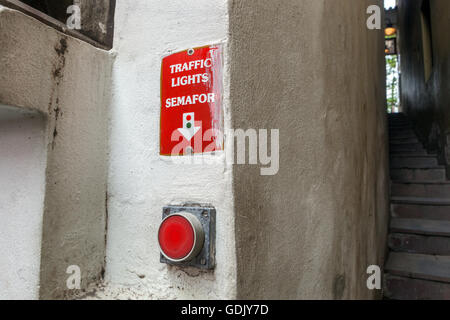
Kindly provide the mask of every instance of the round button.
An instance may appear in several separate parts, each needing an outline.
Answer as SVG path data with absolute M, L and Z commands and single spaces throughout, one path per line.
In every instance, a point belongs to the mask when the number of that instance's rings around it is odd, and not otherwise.
M 185 212 L 180 212 L 169 216 L 164 219 L 161 224 L 158 231 L 158 241 L 162 254 L 168 259 L 175 262 L 179 262 L 191 260 L 193 258 L 199 253 L 203 246 L 204 238 L 204 232 L 200 221 L 192 214 Z

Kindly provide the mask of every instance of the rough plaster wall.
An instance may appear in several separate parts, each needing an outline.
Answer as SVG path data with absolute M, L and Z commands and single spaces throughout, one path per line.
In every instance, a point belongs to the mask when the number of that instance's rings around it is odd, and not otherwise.
M 317 0 L 255 1 L 231 0 L 230 5 L 230 28 L 231 32 L 230 57 L 230 98 L 234 128 L 255 128 L 280 129 L 280 170 L 276 176 L 259 176 L 259 166 L 237 165 L 233 170 L 233 186 L 235 198 L 238 276 L 237 298 L 272 298 L 276 299 L 297 298 L 373 298 L 377 293 L 366 288 L 366 268 L 372 264 L 383 265 L 388 213 L 387 146 L 384 89 L 384 47 L 382 31 L 369 31 L 366 27 L 366 10 L 369 4 L 382 5 L 381 1 L 333 1 Z
M 233 298 L 235 293 L 235 269 L 234 226 L 231 187 L 231 170 L 225 165 L 223 154 L 220 162 L 214 165 L 176 164 L 159 155 L 160 87 L 160 71 L 161 57 L 169 53 L 207 44 L 213 44 L 226 40 L 228 21 L 226 0 L 201 0 L 197 1 L 183 0 L 167 1 L 163 0 L 139 1 L 118 1 L 116 9 L 114 49 L 117 54 L 113 70 L 113 97 L 110 130 L 110 156 L 108 202 L 109 216 L 107 246 L 106 274 L 107 286 L 103 292 L 98 293 L 98 297 L 140 298 Z M 211 204 L 217 208 L 217 265 L 214 272 L 200 272 L 193 270 L 183 270 L 160 263 L 157 241 L 157 229 L 161 220 L 162 207 L 169 204 L 179 204 L 188 201 Z M 229 126 L 228 104 L 225 100 L 225 125 Z
M 19 109 L 8 107 L 0 104 L 0 227 L 0 300 L 7 299 L 37 299 L 39 295 L 39 279 L 42 223 L 44 206 L 46 157 L 45 119 L 41 114 L 34 112 L 24 112 Z
M 107 168 L 107 108 L 108 104 L 111 64 L 112 60 L 109 53 L 95 48 L 79 40 L 66 36 L 26 15 L 0 6 L 0 103 L 40 111 L 47 116 L 48 157 L 47 161 L 45 205 L 41 257 L 40 298 L 60 298 L 71 294 L 66 287 L 66 270 L 69 265 L 79 265 L 82 273 L 82 288 L 101 278 L 104 263 L 105 247 L 106 184 Z
M 433 68 L 430 80 L 425 83 L 424 76 L 422 41 L 420 9 L 422 1 L 404 1 L 399 1 L 399 22 L 401 69 L 401 102 L 405 112 L 411 117 L 421 139 L 430 151 L 438 150 L 441 163 L 447 165 L 447 171 L 450 176 L 450 71 L 450 24 L 450 2 L 446 0 L 431 0 L 431 23 L 433 47 Z

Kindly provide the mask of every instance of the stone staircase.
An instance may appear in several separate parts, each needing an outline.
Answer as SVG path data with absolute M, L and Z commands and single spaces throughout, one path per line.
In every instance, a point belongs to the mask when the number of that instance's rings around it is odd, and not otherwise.
M 445 167 L 439 165 L 436 155 L 428 154 L 417 138 L 407 117 L 403 114 L 389 114 L 390 145 L 391 206 L 391 216 L 388 243 L 390 252 L 384 270 L 384 296 L 388 299 L 450 299 L 450 182 L 446 180 Z

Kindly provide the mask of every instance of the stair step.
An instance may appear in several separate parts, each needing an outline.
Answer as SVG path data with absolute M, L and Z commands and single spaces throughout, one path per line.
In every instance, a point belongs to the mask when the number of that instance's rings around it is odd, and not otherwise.
M 420 205 L 441 206 L 450 206 L 450 199 L 443 198 L 439 198 L 409 197 L 399 197 L 393 196 L 395 197 L 391 197 L 391 203 L 399 204 L 397 203 L 406 204 L 416 204 Z
M 440 220 L 445 220 L 450 221 L 450 205 L 432 205 L 400 203 L 391 203 L 391 216 L 394 218 L 417 219 Z
M 403 300 L 450 300 L 450 284 L 446 283 L 401 277 L 389 274 L 384 274 L 384 296 L 390 299 Z
M 390 147 L 391 146 L 395 146 L 412 145 L 416 145 L 418 144 L 422 146 L 422 145 L 418 139 L 414 138 L 408 138 L 406 139 L 395 139 L 389 140 Z
M 406 219 L 392 218 L 390 225 L 390 229 L 392 232 L 413 234 L 424 235 L 439 236 L 446 237 L 450 237 L 450 221 L 438 220 L 416 219 Z
M 388 117 L 388 119 L 399 119 L 403 118 L 408 119 L 405 113 L 401 112 L 390 112 L 392 113 L 387 113 Z
M 391 130 L 413 130 L 413 128 L 411 124 L 409 123 L 389 123 L 388 127 L 390 131 Z
M 397 132 L 406 131 L 414 133 L 414 129 L 410 126 L 403 127 L 397 126 L 397 127 L 389 125 L 388 127 L 390 132 Z
M 411 122 L 408 118 L 404 117 L 406 118 L 389 118 L 388 122 L 389 124 L 406 123 L 411 123 Z
M 413 157 L 424 158 L 433 158 L 437 159 L 437 154 L 433 153 L 428 153 L 416 152 L 418 153 L 410 152 L 406 152 L 403 154 L 400 152 L 396 152 L 398 153 L 391 153 L 390 156 L 392 159 L 393 157 L 400 158 L 409 158 Z M 444 168 L 444 166 L 441 167 Z
M 390 174 L 391 180 L 396 181 L 403 180 L 416 181 L 420 180 L 439 181 L 445 181 L 446 175 L 445 169 L 441 168 L 433 168 L 435 169 L 430 168 L 426 169 L 416 168 L 399 168 L 395 169 L 391 169 Z
M 415 150 L 399 151 L 395 150 L 397 151 L 390 150 L 390 155 L 391 157 L 396 156 L 409 156 L 407 157 L 416 156 L 420 157 L 424 156 L 428 156 L 429 155 L 425 149 L 421 149 L 423 150 Z
M 411 123 L 409 122 L 389 122 L 388 126 L 389 130 L 393 131 L 394 130 L 410 130 L 414 131 L 414 129 Z
M 388 273 L 396 275 L 420 279 L 445 282 L 450 282 L 450 257 L 446 256 L 439 256 L 418 254 L 391 252 L 386 264 L 385 269 Z
M 446 172 L 445 167 L 439 165 L 437 155 L 428 153 L 416 135 L 413 126 L 404 113 L 388 114 L 391 191 L 391 218 L 388 240 L 388 246 L 391 251 L 385 266 L 384 289 L 384 295 L 390 299 L 450 299 L 450 182 L 446 181 Z
M 399 143 L 420 143 L 420 141 L 415 137 L 410 137 L 408 138 L 391 138 L 390 137 L 389 142 L 394 144 Z
M 405 123 L 410 123 L 410 119 L 409 118 L 405 116 L 406 117 L 388 117 L 388 123 L 403 123 L 407 122 Z
M 444 181 L 446 182 L 391 182 L 391 195 L 394 197 L 411 197 L 448 198 L 450 201 L 450 182 Z
M 430 236 L 419 235 L 413 234 L 393 233 L 388 236 L 388 245 L 391 250 L 398 252 L 398 251 L 410 253 L 428 254 L 437 255 L 450 255 L 450 237 Z
M 410 119 L 394 119 L 396 120 L 392 120 L 388 121 L 388 123 L 390 126 L 393 125 L 402 125 L 404 124 L 411 125 L 411 121 L 408 120 Z
M 412 123 L 409 118 L 405 117 L 406 118 L 397 118 L 395 119 L 391 118 L 388 120 L 388 124 L 390 125 L 397 124 L 410 124 Z
M 393 154 L 395 155 L 391 155 L 390 162 L 390 169 L 401 168 L 436 168 L 438 165 L 438 161 L 435 156 L 425 155 L 420 155 L 416 154 L 412 155 L 397 155 Z
M 425 150 L 422 145 L 421 143 L 410 143 L 406 144 L 393 144 L 395 145 L 390 144 L 389 149 L 391 151 L 397 152 L 406 151 L 421 151 Z
M 389 120 L 394 119 L 408 119 L 405 113 L 401 112 L 394 112 L 390 113 L 387 113 L 388 118 Z
M 413 131 L 408 130 L 406 131 L 389 131 L 389 135 L 390 139 L 401 139 L 412 138 L 416 138 L 417 140 L 417 137 Z

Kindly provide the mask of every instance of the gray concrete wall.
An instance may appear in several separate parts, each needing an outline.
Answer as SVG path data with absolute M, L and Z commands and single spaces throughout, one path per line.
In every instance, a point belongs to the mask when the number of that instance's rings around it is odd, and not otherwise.
M 280 129 L 280 169 L 276 176 L 260 176 L 258 166 L 236 165 L 233 171 L 233 186 L 235 201 L 236 238 L 238 270 L 237 297 L 257 299 L 264 298 L 283 299 L 308 298 L 331 299 L 354 298 L 373 298 L 377 293 L 366 288 L 366 268 L 372 264 L 383 265 L 388 213 L 387 139 L 384 91 L 384 47 L 382 30 L 369 31 L 366 27 L 366 9 L 371 4 L 382 5 L 381 1 L 333 1 L 317 0 L 255 1 L 231 0 L 230 5 L 230 95 L 233 128 L 253 128 Z
M 40 297 L 45 299 L 52 298 L 60 298 L 71 294 L 66 285 L 66 281 L 69 276 L 65 271 L 69 265 L 78 265 L 81 270 L 83 288 L 101 279 L 104 266 L 105 250 L 107 151 L 107 128 L 110 78 L 112 60 L 109 53 L 78 40 L 65 35 L 22 13 L 0 6 L 0 104 L 39 111 L 46 118 L 47 160 L 45 183 L 45 197 L 42 236 L 40 276 Z M 22 194 L 23 201 L 27 201 L 29 194 Z M 15 268 L 13 262 L 8 268 Z
M 431 14 L 431 26 L 433 50 L 433 67 L 430 79 L 426 83 L 424 76 L 421 20 L 420 16 L 422 1 L 415 1 L 399 0 L 399 22 L 401 69 L 401 101 L 404 111 L 411 117 L 415 124 L 416 130 L 422 140 L 426 145 L 429 151 L 438 151 L 440 162 L 447 166 L 447 173 L 450 177 L 450 74 L 450 23 L 450 2 L 446 0 L 430 0 Z

